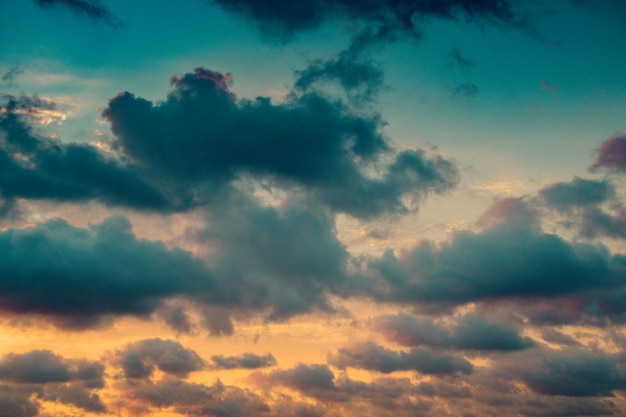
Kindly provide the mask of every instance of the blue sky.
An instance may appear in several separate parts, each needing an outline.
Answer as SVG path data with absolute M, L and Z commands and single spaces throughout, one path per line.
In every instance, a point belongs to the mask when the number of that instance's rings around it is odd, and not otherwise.
M 118 0 L 27 0 L 0 4 L 0 409 L 14 416 L 358 416 L 622 415 L 626 404 L 626 215 L 624 177 L 626 170 L 626 27 L 623 1 L 407 0 L 338 1 L 160 0 L 148 4 Z

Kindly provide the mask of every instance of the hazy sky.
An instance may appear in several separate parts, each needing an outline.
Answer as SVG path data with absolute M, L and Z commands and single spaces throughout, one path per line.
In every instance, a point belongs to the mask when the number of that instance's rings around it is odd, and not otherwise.
M 149 2 L 114 0 L 25 0 L 0 3 L 0 417 L 63 416 L 351 417 L 356 416 L 626 416 L 626 68 L 626 3 L 620 0 L 334 0 L 156 0 Z

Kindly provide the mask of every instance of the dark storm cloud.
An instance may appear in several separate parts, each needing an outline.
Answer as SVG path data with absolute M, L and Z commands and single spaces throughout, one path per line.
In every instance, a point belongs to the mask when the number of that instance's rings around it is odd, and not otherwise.
M 530 211 L 521 210 L 519 202 L 513 204 L 509 200 L 495 204 L 480 221 L 491 226 L 482 232 L 460 232 L 455 234 L 450 242 L 438 246 L 424 240 L 413 249 L 398 256 L 389 251 L 379 258 L 369 261 L 369 274 L 372 281 L 362 285 L 363 291 L 380 300 L 413 303 L 456 305 L 474 301 L 508 298 L 551 298 L 593 290 L 620 288 L 624 285 L 626 266 L 625 258 L 619 255 L 611 255 L 605 247 L 581 243 L 570 243 L 555 235 L 541 232 Z
M 42 315 L 55 321 L 59 326 L 80 327 L 92 326 L 105 316 L 122 314 L 147 315 L 156 309 L 165 298 L 180 295 L 196 296 L 208 301 L 215 295 L 214 283 L 205 265 L 180 249 L 168 250 L 162 242 L 139 240 L 133 235 L 128 220 L 122 217 L 113 217 L 87 229 L 73 227 L 63 220 L 52 220 L 36 226 L 19 229 L 8 229 L 0 234 L 0 309 L 11 312 Z
M 35 96 L 23 96 L 18 98 L 5 95 L 0 113 L 0 194 L 5 198 L 46 199 L 77 202 L 95 199 L 107 204 L 122 205 L 139 209 L 160 210 L 169 210 L 186 203 L 174 202 L 177 198 L 174 192 L 174 200 L 168 200 L 158 188 L 148 183 L 148 173 L 140 174 L 136 169 L 105 156 L 92 146 L 83 144 L 64 144 L 57 140 L 41 137 L 34 132 L 29 122 L 42 110 L 52 110 L 56 108 L 55 103 Z
M 101 21 L 115 28 L 122 26 L 121 20 L 117 17 L 107 8 L 99 4 L 98 0 L 35 0 L 36 4 L 44 8 L 52 7 L 57 5 L 66 7 L 76 14 L 90 18 L 96 21 Z
M 141 379 L 150 378 L 156 369 L 170 375 L 182 378 L 186 377 L 192 372 L 200 370 L 205 368 L 205 363 L 199 355 L 192 350 L 186 348 L 176 341 L 156 338 L 152 339 L 147 339 L 132 343 L 128 345 L 123 349 L 116 352 L 116 357 L 115 361 L 122 369 L 126 378 Z
M 547 395 L 561 395 L 577 397 L 596 396 L 613 396 L 613 391 L 626 389 L 626 365 L 619 355 L 575 349 L 566 349 L 554 350 L 545 349 L 536 351 L 524 358 L 518 358 L 510 371 L 515 378 L 521 380 L 532 390 L 537 393 Z
M 617 134 L 602 143 L 599 149 L 597 149 L 597 159 L 591 169 L 596 170 L 600 168 L 606 168 L 621 172 L 626 172 L 626 135 L 621 134 Z
M 250 18 L 257 23 L 265 34 L 283 37 L 289 37 L 297 32 L 314 29 L 326 21 L 336 18 L 344 18 L 357 19 L 369 24 L 375 24 L 395 27 L 408 32 L 416 32 L 416 22 L 421 18 L 438 17 L 436 18 L 450 18 L 465 17 L 471 20 L 488 20 L 510 22 L 516 18 L 512 5 L 506 0 L 485 0 L 477 1 L 455 0 L 412 1 L 400 0 L 364 1 L 342 0 L 338 1 L 322 0 L 310 0 L 294 2 L 288 0 L 268 1 L 244 0 L 215 0 L 215 3 L 226 9 Z
M 567 212 L 575 208 L 582 208 L 597 205 L 605 202 L 610 199 L 615 197 L 615 190 L 612 184 L 606 180 L 592 180 L 576 177 L 569 183 L 562 182 L 553 184 L 543 188 L 538 192 L 540 197 L 544 199 L 547 205 L 563 212 Z
M 400 314 L 375 317 L 372 322 L 374 328 L 383 334 L 387 340 L 406 346 L 427 346 L 439 348 L 466 350 L 501 351 L 512 351 L 524 349 L 534 346 L 534 342 L 526 337 L 521 337 L 518 330 L 498 323 L 493 323 L 478 315 L 468 314 L 458 318 L 453 324 L 449 325 L 433 321 L 432 319 L 400 313 Z
M 213 362 L 211 367 L 215 369 L 255 369 L 273 366 L 277 364 L 276 360 L 272 354 L 259 355 L 248 352 L 238 356 L 215 355 L 210 358 Z
M 473 368 L 471 364 L 462 357 L 453 354 L 436 352 L 422 348 L 414 348 L 407 351 L 391 351 L 373 342 L 362 342 L 343 348 L 338 349 L 337 353 L 329 356 L 329 363 L 343 369 L 350 367 L 377 371 L 384 373 L 390 373 L 396 371 L 414 370 L 422 374 L 437 375 L 470 374 Z
M 398 152 L 385 171 L 374 177 L 365 174 L 384 153 L 390 154 L 390 146 L 381 133 L 382 121 L 378 114 L 364 115 L 353 113 L 341 101 L 331 101 L 313 92 L 292 95 L 287 102 L 275 105 L 267 98 L 252 100 L 237 100 L 229 89 L 230 76 L 197 67 L 193 73 L 173 78 L 174 89 L 164 102 L 156 104 L 128 93 L 121 94 L 111 100 L 102 115 L 110 121 L 117 139 L 116 146 L 137 163 L 150 171 L 165 173 L 178 182 L 209 185 L 211 189 L 219 189 L 245 174 L 274 181 L 286 186 L 299 186 L 313 198 L 335 210 L 365 218 L 389 212 L 403 212 L 407 209 L 402 199 L 407 196 L 417 200 L 430 192 L 442 193 L 458 183 L 458 173 L 453 163 L 440 157 L 429 158 L 421 149 Z

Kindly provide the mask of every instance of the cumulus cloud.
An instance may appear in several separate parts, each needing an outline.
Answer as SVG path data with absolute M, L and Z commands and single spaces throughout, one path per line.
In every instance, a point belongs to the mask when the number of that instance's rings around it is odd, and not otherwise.
M 387 139 L 381 134 L 382 120 L 378 114 L 362 115 L 351 112 L 341 101 L 331 101 L 313 92 L 293 95 L 286 103 L 274 104 L 267 97 L 251 100 L 237 99 L 229 89 L 230 76 L 197 67 L 193 72 L 173 79 L 174 89 L 164 102 L 156 104 L 128 93 L 123 93 L 112 99 L 102 115 L 109 121 L 116 137 L 115 146 L 136 163 L 151 172 L 161 172 L 178 182 L 194 184 L 204 190 L 220 190 L 245 174 L 274 181 L 279 185 L 300 187 L 312 198 L 334 210 L 365 218 L 392 212 L 402 212 L 408 210 L 402 198 L 409 197 L 418 200 L 430 192 L 441 193 L 455 186 L 458 181 L 458 173 L 453 163 L 439 156 L 429 157 L 421 150 L 398 151 L 383 172 L 373 175 L 367 173 L 384 153 L 392 153 Z
M 490 322 L 480 316 L 473 314 L 467 314 L 456 319 L 450 324 L 446 324 L 424 317 L 416 316 L 403 313 L 375 317 L 372 322 L 374 328 L 383 334 L 386 339 L 405 346 L 427 346 L 435 348 L 466 350 L 497 351 L 514 351 L 528 348 L 534 346 L 534 342 L 529 338 L 520 336 L 519 330 L 507 326 L 503 324 Z
M 95 391 L 104 387 L 104 366 L 98 362 L 79 359 L 67 359 L 48 350 L 34 350 L 29 352 L 18 354 L 6 354 L 0 360 L 0 379 L 8 384 L 0 384 L 0 408 L 5 412 L 12 410 L 9 414 L 0 414 L 10 416 L 33 416 L 38 414 L 40 403 L 32 397 L 33 393 L 39 399 L 49 401 L 58 401 L 64 404 L 72 405 L 83 410 L 99 413 L 107 410 L 99 395 Z
M 213 363 L 211 368 L 218 369 L 255 369 L 273 366 L 277 364 L 276 360 L 272 354 L 270 353 L 263 355 L 259 355 L 248 352 L 238 356 L 214 355 L 211 358 Z
M 613 391 L 626 389 L 626 369 L 620 355 L 571 348 L 558 350 L 543 349 L 536 351 L 512 365 L 510 372 L 517 378 L 521 380 L 536 393 L 547 395 L 561 395 L 577 397 L 596 396 L 613 396 Z
M 32 119 L 39 111 L 55 109 L 56 103 L 36 96 L 24 96 L 20 97 L 4 96 L 5 103 L 0 109 L 0 194 L 7 199 L 23 198 L 28 199 L 47 199 L 65 202 L 79 202 L 91 200 L 97 200 L 107 204 L 127 206 L 139 209 L 168 210 L 186 203 L 175 203 L 177 193 L 166 196 L 158 187 L 148 182 L 147 173 L 141 173 L 136 169 L 104 155 L 92 146 L 83 144 L 66 144 L 54 139 L 43 137 L 37 134 L 31 126 Z
M 398 255 L 390 251 L 386 252 L 382 257 L 370 260 L 368 267 L 372 281 L 363 291 L 380 300 L 419 304 L 458 305 L 473 301 L 484 301 L 496 299 L 520 299 L 551 298 L 593 290 L 622 288 L 624 284 L 624 258 L 619 255 L 611 255 L 605 247 L 582 243 L 570 243 L 555 235 L 544 233 L 539 229 L 537 219 L 530 215 L 528 210 L 520 210 L 519 201 L 514 204 L 507 200 L 504 205 L 498 203 L 487 212 L 487 218 L 482 221 L 490 227 L 480 232 L 457 232 L 450 242 L 438 245 L 424 240 L 413 249 Z
M 58 5 L 69 9 L 77 15 L 87 17 L 95 21 L 101 21 L 115 28 L 122 26 L 122 21 L 107 8 L 99 4 L 97 0 L 35 0 L 36 4 L 43 8 L 50 8 Z
M 473 366 L 466 360 L 460 356 L 452 354 L 433 351 L 422 348 L 414 348 L 407 351 L 393 351 L 385 348 L 373 342 L 368 341 L 341 348 L 334 354 L 329 355 L 329 363 L 343 369 L 350 367 L 388 373 L 404 370 L 413 370 L 426 375 L 439 375 L 468 374 L 472 372 Z
M 131 343 L 121 350 L 116 352 L 115 363 L 121 367 L 126 378 L 137 379 L 145 379 L 150 378 L 156 369 L 157 369 L 169 375 L 181 378 L 185 378 L 192 372 L 204 369 L 206 364 L 202 358 L 194 351 L 186 348 L 176 341 L 156 338 L 138 341 Z
M 1 309 L 10 312 L 43 315 L 54 320 L 57 325 L 65 327 L 82 327 L 95 325 L 105 316 L 122 314 L 147 315 L 156 309 L 166 298 L 183 294 L 211 299 L 215 294 L 213 280 L 205 265 L 180 249 L 168 250 L 162 242 L 138 240 L 132 233 L 130 224 L 125 217 L 112 217 L 99 224 L 86 229 L 75 227 L 62 220 L 52 220 L 32 227 L 6 230 L 0 233 L 0 273 Z

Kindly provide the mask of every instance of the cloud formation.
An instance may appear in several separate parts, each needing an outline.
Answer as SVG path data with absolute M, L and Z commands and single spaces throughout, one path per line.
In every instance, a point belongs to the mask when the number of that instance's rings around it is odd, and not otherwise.
M 395 153 L 381 132 L 382 120 L 378 114 L 362 115 L 351 112 L 342 102 L 329 100 L 314 92 L 293 95 L 286 103 L 273 104 L 268 97 L 251 100 L 237 99 L 229 89 L 231 76 L 197 67 L 193 72 L 172 79 L 174 88 L 165 101 L 156 104 L 125 92 L 112 99 L 102 115 L 110 122 L 116 138 L 115 146 L 148 172 L 161 173 L 178 182 L 196 185 L 196 195 L 210 196 L 245 174 L 273 181 L 284 187 L 299 187 L 312 198 L 334 210 L 363 218 L 368 218 L 391 212 L 405 212 L 404 196 L 418 200 L 431 192 L 441 193 L 455 186 L 458 181 L 458 173 L 453 163 L 439 156 L 429 157 L 421 150 L 408 150 Z M 381 174 L 368 173 L 383 154 L 392 152 L 394 157 Z
M 100 21 L 105 23 L 112 27 L 117 28 L 123 25 L 122 21 L 107 8 L 101 5 L 97 1 L 91 0 L 35 0 L 36 4 L 43 8 L 50 8 L 58 5 L 69 9 L 77 15 L 87 17 L 95 21 Z
M 427 346 L 433 348 L 464 350 L 493 351 L 513 351 L 525 349 L 534 346 L 534 342 L 529 338 L 520 336 L 518 329 L 508 327 L 503 324 L 489 322 L 483 317 L 473 314 L 467 314 L 458 318 L 451 324 L 447 325 L 429 318 L 416 316 L 403 313 L 375 317 L 372 322 L 373 328 L 380 332 L 388 340 L 404 346 Z
M 272 354 L 270 353 L 263 355 L 259 355 L 248 352 L 238 356 L 213 355 L 211 358 L 213 362 L 212 367 L 215 369 L 255 369 L 273 366 L 277 364 L 276 360 Z
M 600 168 L 605 168 L 614 170 L 620 172 L 626 172 L 626 136 L 622 134 L 617 134 L 603 142 L 601 146 L 597 150 L 597 159 L 592 168 L 592 170 L 596 170 Z
M 80 327 L 93 326 L 107 316 L 126 314 L 145 316 L 154 311 L 166 298 L 183 294 L 209 298 L 215 297 L 213 280 L 205 265 L 180 249 L 168 250 L 163 243 L 138 240 L 132 233 L 130 224 L 125 217 L 112 217 L 99 224 L 87 229 L 74 227 L 63 220 L 52 220 L 33 227 L 18 229 L 10 229 L 0 232 L 0 247 L 3 255 L 0 259 L 0 288 L 3 295 L 0 304 L 1 310 L 15 313 L 30 314 L 49 318 L 62 327 Z
M 2 414 L 14 416 L 34 416 L 38 414 L 40 405 L 36 398 L 47 401 L 58 401 L 64 404 L 72 405 L 82 410 L 100 413 L 108 410 L 96 391 L 105 387 L 104 376 L 105 367 L 100 362 L 77 359 L 67 359 L 49 350 L 34 350 L 29 352 L 18 354 L 6 354 L 0 360 L 0 379 L 5 383 L 0 385 L 0 408 L 3 413 L 9 412 L 14 414 Z
M 127 206 L 145 210 L 170 210 L 179 205 L 176 198 L 165 197 L 162 191 L 148 182 L 147 175 L 130 166 L 103 154 L 94 146 L 83 144 L 66 144 L 54 139 L 40 136 L 34 130 L 31 124 L 32 115 L 36 115 L 39 110 L 54 109 L 56 103 L 36 97 L 24 96 L 20 97 L 4 96 L 4 104 L 0 109 L 0 194 L 6 199 L 22 198 L 27 199 L 47 199 L 64 202 L 77 202 L 96 200 L 106 204 Z
M 343 369 L 350 367 L 388 373 L 405 370 L 413 370 L 426 375 L 441 375 L 468 374 L 472 372 L 473 367 L 470 362 L 458 355 L 442 352 L 438 352 L 423 348 L 413 348 L 408 351 L 393 351 L 385 348 L 373 342 L 368 341 L 341 348 L 335 354 L 329 355 L 329 363 Z
M 176 341 L 154 338 L 152 339 L 146 339 L 129 344 L 123 349 L 117 351 L 115 361 L 122 369 L 124 376 L 131 379 L 149 379 L 153 374 L 156 368 L 168 375 L 181 378 L 185 378 L 192 372 L 200 370 L 205 368 L 205 363 L 201 357 L 194 351 L 186 348 Z
M 295 3 L 287 1 L 217 0 L 214 2 L 227 10 L 241 14 L 255 21 L 265 34 L 283 37 L 289 37 L 298 32 L 318 28 L 323 22 L 336 18 L 356 19 L 365 23 L 396 27 L 405 31 L 416 31 L 416 23 L 420 19 L 432 17 L 453 19 L 459 17 L 463 17 L 473 20 L 489 20 L 507 22 L 513 21 L 516 16 L 512 4 L 506 0 L 465 1 L 461 0 L 429 1 L 413 1 L 393 0 L 357 2 L 346 0 L 337 1 L 319 0 L 311 0 Z

